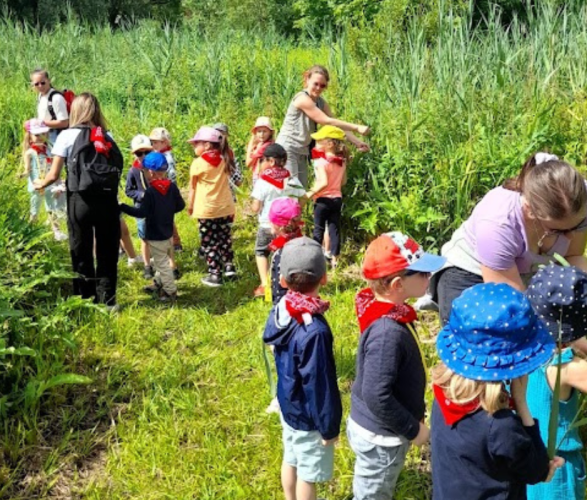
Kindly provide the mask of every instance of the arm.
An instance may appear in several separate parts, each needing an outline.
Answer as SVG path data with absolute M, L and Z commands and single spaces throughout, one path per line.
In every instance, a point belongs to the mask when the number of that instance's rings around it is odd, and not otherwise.
M 63 120 L 44 120 L 44 124 L 48 127 L 52 129 L 64 129 L 68 128 L 69 124 L 69 119 L 65 119 Z
M 325 169 L 318 165 L 315 169 L 315 180 L 314 184 L 310 190 L 306 194 L 306 198 L 310 199 L 316 195 L 317 195 L 328 186 L 328 178 Z
M 263 207 L 263 202 L 257 199 L 253 198 L 252 201 L 251 207 L 251 211 L 255 214 L 256 214 L 260 213 Z
M 357 138 L 353 133 L 349 131 L 345 131 L 346 140 L 352 144 L 358 149 L 363 152 L 370 152 L 370 146 L 366 143 Z M 324 111 L 329 117 L 333 117 L 334 115 L 329 105 L 325 101 L 324 106 Z
M 579 268 L 584 271 L 587 271 L 587 260 L 584 256 L 587 244 L 587 231 L 577 231 L 572 233 L 570 245 L 565 256 L 564 256 L 570 264 Z
M 314 422 L 324 440 L 332 440 L 339 435 L 342 416 L 342 404 L 337 383 L 335 362 L 333 352 L 331 332 L 319 331 L 311 334 L 307 342 L 301 347 L 299 370 L 302 380 L 302 386 Z M 325 328 L 315 318 L 309 328 Z
M 48 104 L 52 106 L 56 119 L 44 120 L 45 125 L 52 129 L 63 129 L 68 128 L 69 124 L 69 119 L 67 111 L 67 104 L 64 97 L 58 93 L 51 91 L 50 98 Z
M 187 207 L 188 214 L 192 216 L 194 206 L 196 190 L 197 182 L 197 176 L 192 172 L 190 172 L 190 182 L 188 198 Z M 193 171 L 193 166 L 192 169 Z
M 302 111 L 313 121 L 321 125 L 330 125 L 338 127 L 345 131 L 356 132 L 362 135 L 367 135 L 369 132 L 369 126 L 354 124 L 333 118 L 323 111 L 318 108 L 313 100 L 308 96 L 304 94 L 299 96 L 294 103 L 296 107 Z
M 128 172 L 127 177 L 125 189 L 125 193 L 127 197 L 138 203 L 141 201 L 144 195 L 144 192 L 139 191 L 134 175 L 132 173 L 132 166 L 130 171 Z
M 29 152 L 27 151 L 24 155 L 24 170 L 22 174 L 22 177 L 26 177 L 30 175 L 31 171 L 31 156 Z
M 254 158 L 252 156 L 255 151 L 256 147 L 255 137 L 251 137 L 251 138 L 247 146 L 246 159 L 246 167 L 251 168 L 254 162 Z
M 52 184 L 58 180 L 65 161 L 63 157 L 58 156 L 54 156 L 52 162 L 51 169 L 46 175 L 44 180 L 38 179 L 33 182 L 33 184 L 36 190 L 41 190 Z
M 575 356 L 571 362 L 562 366 L 561 373 L 561 380 L 566 385 L 568 385 L 576 389 L 582 393 L 587 393 L 587 361 Z M 553 381 L 556 377 L 556 373 L 554 370 L 553 377 Z M 551 377 L 549 375 L 549 383 Z
M 523 282 L 517 267 L 515 265 L 506 270 L 495 270 L 483 265 L 481 267 L 483 279 L 485 283 L 505 283 L 520 291 L 525 291 L 526 287 Z
M 347 167 L 345 163 L 344 169 L 342 182 L 342 186 L 346 185 L 348 179 L 347 170 L 348 172 Z
M 137 218 L 146 218 L 150 213 L 150 209 L 152 204 L 150 196 L 146 195 L 143 199 L 143 201 L 140 206 L 136 207 L 131 207 L 125 204 L 120 204 L 119 206 L 121 211 L 126 214 L 130 215 Z
M 182 197 L 180 192 L 176 185 L 174 184 L 176 200 L 175 213 L 181 212 L 184 208 L 185 208 L 186 204 Z

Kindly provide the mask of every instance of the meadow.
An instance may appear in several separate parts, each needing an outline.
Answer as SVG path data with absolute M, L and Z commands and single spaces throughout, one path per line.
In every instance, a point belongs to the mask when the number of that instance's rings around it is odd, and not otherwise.
M 52 242 L 45 225 L 28 225 L 25 182 L 18 179 L 22 122 L 35 113 L 35 100 L 28 83 L 29 70 L 37 66 L 48 67 L 56 87 L 96 93 L 118 143 L 125 147 L 136 133 L 165 125 L 171 132 L 184 188 L 192 152 L 185 142 L 201 124 L 222 121 L 231 125 L 231 143 L 241 158 L 256 115 L 269 114 L 279 124 L 290 98 L 301 88 L 301 72 L 315 62 L 329 67 L 333 80 L 325 96 L 340 118 L 372 125 L 371 153 L 354 155 L 345 196 L 345 249 L 342 264 L 323 293 L 333 304 L 327 316 L 335 333 L 335 355 L 347 412 L 358 335 L 352 298 L 361 285 L 357 265 L 371 235 L 391 228 L 406 231 L 436 251 L 483 193 L 517 171 L 529 153 L 546 148 L 583 169 L 586 157 L 587 83 L 587 6 L 558 11 L 545 3 L 524 24 L 515 21 L 506 28 L 495 15 L 476 28 L 467 17 L 444 13 L 432 35 L 415 19 L 400 32 L 390 25 L 294 41 L 274 34 L 220 31 L 206 35 L 188 25 L 173 28 L 146 21 L 132 29 L 115 31 L 70 22 L 43 33 L 5 21 L 0 26 L 0 204 L 0 412 L 0 498 L 71 498 L 212 499 L 279 498 L 280 429 L 278 419 L 263 412 L 270 399 L 260 334 L 269 306 L 249 296 L 256 283 L 253 259 L 254 219 L 245 212 L 248 184 L 241 191 L 236 233 L 237 262 L 242 278 L 218 292 L 199 285 L 205 268 L 193 254 L 198 246 L 196 226 L 182 213 L 178 222 L 187 250 L 178 258 L 183 274 L 178 305 L 170 308 L 152 304 L 141 292 L 144 280 L 121 260 L 119 298 L 123 310 L 113 317 L 69 295 L 67 246 Z M 424 499 L 430 496 L 426 452 L 413 451 L 398 486 L 399 499 Z M 320 491 L 325 498 L 340 500 L 351 498 L 352 455 L 343 436 L 337 451 L 335 480 Z M 432 314 L 421 325 L 429 366 L 435 362 L 433 339 L 438 327 Z

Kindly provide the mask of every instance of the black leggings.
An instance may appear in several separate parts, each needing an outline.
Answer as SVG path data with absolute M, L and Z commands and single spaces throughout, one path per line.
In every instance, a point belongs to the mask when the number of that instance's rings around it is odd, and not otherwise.
M 234 256 L 232 245 L 232 239 L 231 230 L 234 216 L 226 216 L 228 217 L 209 219 L 199 219 L 200 244 L 206 259 L 209 273 L 221 275 L 227 264 L 232 264 Z
M 332 256 L 339 256 L 341 247 L 340 240 L 341 214 L 342 210 L 342 198 L 333 198 L 319 197 L 314 204 L 314 222 L 313 239 L 322 245 L 326 224 L 328 225 L 330 240 L 330 249 Z
M 482 277 L 468 271 L 455 267 L 449 267 L 434 277 L 436 285 L 436 296 L 439 307 L 440 317 L 442 325 L 446 325 L 449 319 L 453 301 L 461 295 L 463 291 L 475 285 L 483 282 Z
M 74 293 L 85 298 L 93 298 L 96 303 L 101 303 L 112 305 L 116 303 L 117 269 L 120 234 L 120 223 L 118 203 L 115 196 L 98 196 L 67 192 L 67 217 L 69 233 L 69 244 L 73 270 L 79 276 L 73 279 Z M 96 265 L 94 261 L 94 243 L 95 241 Z

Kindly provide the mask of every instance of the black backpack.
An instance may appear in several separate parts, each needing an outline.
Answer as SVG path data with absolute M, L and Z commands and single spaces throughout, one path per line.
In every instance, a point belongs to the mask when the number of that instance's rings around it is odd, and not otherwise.
M 123 168 L 123 157 L 116 143 L 107 135 L 106 139 L 111 145 L 108 157 L 103 154 L 97 152 L 90 138 L 91 131 L 90 127 L 85 126 L 81 127 L 73 127 L 81 130 L 73 144 L 71 153 L 67 159 L 67 188 L 69 192 L 79 192 L 99 194 L 110 194 L 117 195 Z

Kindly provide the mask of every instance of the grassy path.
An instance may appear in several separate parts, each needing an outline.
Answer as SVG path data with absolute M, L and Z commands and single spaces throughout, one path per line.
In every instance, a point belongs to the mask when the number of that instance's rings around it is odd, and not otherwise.
M 126 262 L 121 262 L 119 301 L 123 308 L 117 316 L 98 315 L 77 333 L 81 344 L 80 363 L 95 379 L 92 397 L 83 398 L 83 411 L 99 413 L 98 424 L 75 443 L 80 457 L 86 457 L 82 472 L 74 470 L 61 484 L 66 497 L 97 499 L 282 499 L 279 475 L 281 456 L 279 417 L 264 412 L 270 399 L 262 355 L 260 333 L 269 310 L 269 304 L 251 298 L 251 291 L 257 283 L 253 259 L 254 222 L 240 217 L 235 225 L 236 261 L 242 279 L 219 289 L 209 289 L 199 283 L 205 269 L 204 263 L 193 256 L 198 242 L 196 225 L 183 213 L 178 222 L 186 250 L 178 258 L 183 275 L 179 283 L 180 300 L 172 307 L 156 304 L 140 291 L 145 284 L 140 269 L 126 269 Z M 336 273 L 322 295 L 333 302 L 327 316 L 335 336 L 335 351 L 340 385 L 347 415 L 358 333 L 353 308 L 353 297 L 361 283 L 343 270 Z M 346 439 L 342 437 L 336 453 L 334 480 L 319 492 L 328 499 L 351 499 L 353 458 Z M 419 452 L 412 452 L 410 464 L 398 484 L 398 498 L 425 499 L 430 479 L 419 463 Z M 128 222 L 134 232 L 134 222 Z

